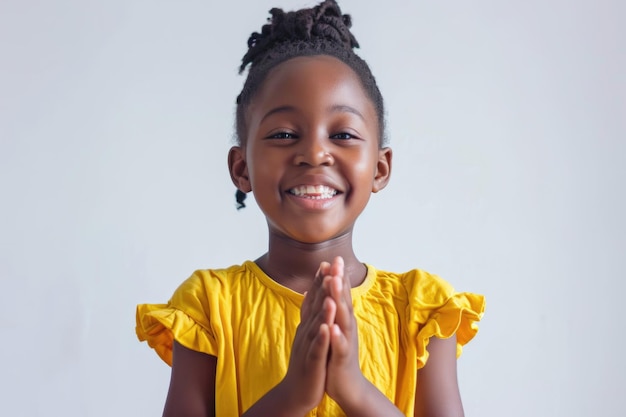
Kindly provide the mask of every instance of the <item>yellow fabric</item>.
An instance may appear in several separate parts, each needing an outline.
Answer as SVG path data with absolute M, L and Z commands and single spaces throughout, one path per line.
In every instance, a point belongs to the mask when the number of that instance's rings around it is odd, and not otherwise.
M 252 261 L 225 269 L 197 271 L 177 289 L 168 304 L 145 304 L 137 306 L 136 331 L 139 339 L 146 342 L 171 366 L 173 338 L 188 348 L 217 356 L 216 385 L 216 415 L 222 417 L 238 417 L 282 379 L 287 370 L 291 346 L 299 320 L 299 309 L 304 296 L 274 282 Z M 428 358 L 427 344 L 430 337 L 447 338 L 457 333 L 457 356 L 461 354 L 462 346 L 471 340 L 477 332 L 476 321 L 480 320 L 484 310 L 484 297 L 469 293 L 455 293 L 450 285 L 435 275 L 419 270 L 413 270 L 402 274 L 379 271 L 368 265 L 368 273 L 364 282 L 352 290 L 353 304 L 359 332 L 359 356 L 363 374 L 375 385 L 407 416 L 412 416 L 418 369 L 424 366 Z M 335 402 L 327 396 L 309 416 L 345 416 Z

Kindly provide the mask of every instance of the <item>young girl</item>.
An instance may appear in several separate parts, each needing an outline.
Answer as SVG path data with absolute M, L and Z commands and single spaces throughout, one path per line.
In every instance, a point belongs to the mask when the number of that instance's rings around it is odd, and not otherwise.
M 197 271 L 177 289 L 168 304 L 137 306 L 137 333 L 140 340 L 146 340 L 172 368 L 171 381 L 163 416 L 386 416 L 463 416 L 456 374 L 456 358 L 477 330 L 475 324 L 483 313 L 484 302 L 482 296 L 454 292 L 451 286 L 436 276 L 420 270 L 398 273 L 381 271 L 360 261 L 352 249 L 353 226 L 372 194 L 386 187 L 391 173 L 392 152 L 385 144 L 383 100 L 367 64 L 352 51 L 358 44 L 349 30 L 352 21 L 333 0 L 328 0 L 313 8 L 288 13 L 272 8 L 270 22 L 250 37 L 240 70 L 250 67 L 243 90 L 237 99 L 237 132 L 239 143 L 229 151 L 228 162 L 233 183 L 242 193 L 253 193 L 268 222 L 269 250 L 257 259 L 227 268 Z

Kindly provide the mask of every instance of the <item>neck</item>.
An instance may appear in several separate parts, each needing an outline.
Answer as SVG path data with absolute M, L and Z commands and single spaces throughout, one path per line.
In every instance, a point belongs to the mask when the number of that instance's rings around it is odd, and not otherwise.
M 295 241 L 284 236 L 276 235 L 270 231 L 268 252 L 255 261 L 262 270 L 275 281 L 297 292 L 302 293 L 308 290 L 322 261 L 330 262 L 337 256 L 343 257 L 345 265 L 345 273 L 350 281 L 352 287 L 357 286 L 363 282 L 367 271 L 365 265 L 357 259 L 352 246 L 352 230 L 347 233 L 326 242 L 309 244 Z

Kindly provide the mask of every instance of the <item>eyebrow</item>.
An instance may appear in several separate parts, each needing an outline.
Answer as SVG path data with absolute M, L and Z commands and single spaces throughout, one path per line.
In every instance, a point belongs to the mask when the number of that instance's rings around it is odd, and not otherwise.
M 356 109 L 350 106 L 346 105 L 335 105 L 331 107 L 330 106 L 329 111 L 330 113 L 341 112 L 346 112 L 354 114 L 360 118 L 365 121 L 365 119 L 363 115 Z
M 353 107 L 346 105 L 342 105 L 334 105 L 328 108 L 327 111 L 329 113 L 337 113 L 346 112 L 354 114 L 360 118 L 365 121 L 365 119 L 361 112 Z M 295 106 L 286 105 L 274 108 L 269 111 L 262 117 L 261 122 L 262 122 L 269 117 L 275 114 L 282 113 L 287 113 L 296 112 L 297 110 Z
M 293 106 L 285 105 L 287 106 L 281 106 L 274 108 L 269 111 L 262 117 L 261 122 L 262 122 L 269 117 L 275 114 L 282 113 L 296 112 L 296 108 Z

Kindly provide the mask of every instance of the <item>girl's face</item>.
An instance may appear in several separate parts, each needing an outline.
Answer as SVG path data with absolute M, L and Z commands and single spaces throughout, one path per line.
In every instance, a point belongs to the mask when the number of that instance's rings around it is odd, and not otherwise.
M 228 158 L 234 184 L 243 191 L 252 191 L 258 204 L 266 216 L 271 233 L 305 243 L 319 243 L 350 233 L 356 220 L 368 202 L 371 193 L 381 190 L 388 182 L 391 165 L 391 150 L 379 148 L 377 113 L 373 104 L 364 91 L 357 76 L 350 67 L 334 57 L 325 56 L 294 58 L 279 65 L 270 72 L 249 106 L 246 116 L 247 135 L 243 147 L 233 147 Z

